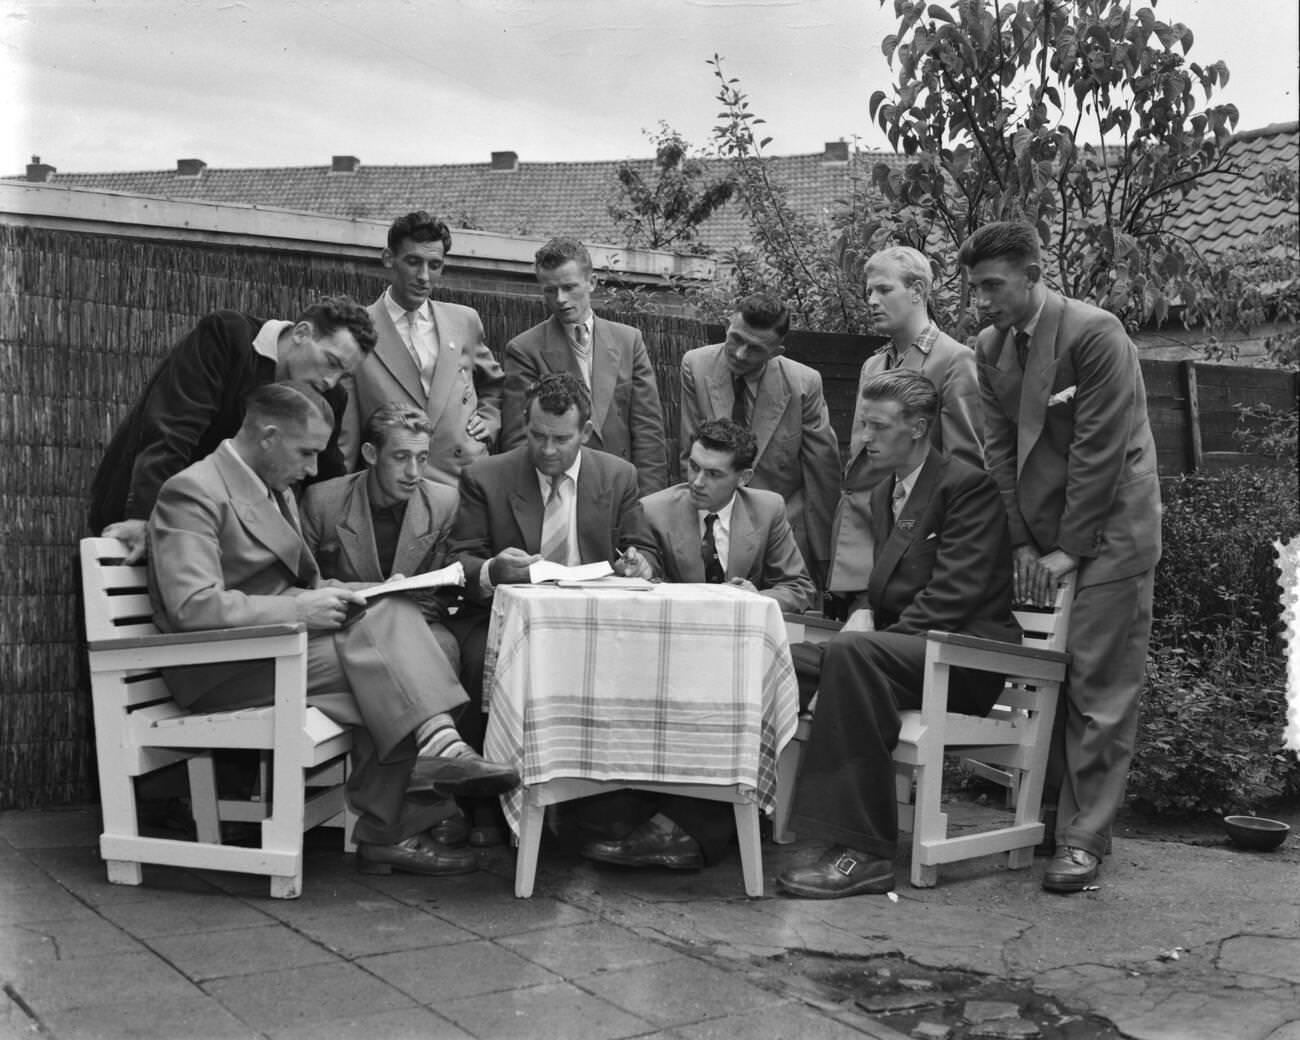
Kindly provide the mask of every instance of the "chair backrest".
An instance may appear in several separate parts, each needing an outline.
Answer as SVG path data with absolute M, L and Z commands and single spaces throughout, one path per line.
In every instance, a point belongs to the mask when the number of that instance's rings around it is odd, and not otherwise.
M 159 632 L 152 619 L 152 607 L 148 593 L 146 567 L 142 565 L 125 565 L 126 548 L 116 538 L 83 538 L 80 547 L 87 640 L 92 642 L 126 636 L 152 635 Z
M 1041 608 L 1021 606 L 1012 611 L 1023 632 L 1022 644 L 1026 646 L 1061 651 L 1065 650 L 1074 595 L 1074 576 L 1070 575 L 1061 581 L 1054 604 L 1051 608 Z

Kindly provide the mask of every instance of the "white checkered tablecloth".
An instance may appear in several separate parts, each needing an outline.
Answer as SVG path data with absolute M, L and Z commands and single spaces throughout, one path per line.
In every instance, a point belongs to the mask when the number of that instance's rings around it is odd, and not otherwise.
M 484 679 L 484 708 L 490 712 L 484 751 L 488 760 L 515 765 L 527 787 L 559 778 L 743 786 L 757 791 L 760 808 L 770 810 L 775 790 L 777 757 L 797 725 L 798 694 L 781 612 L 775 600 L 728 586 L 664 583 L 648 591 L 502 585 L 495 592 Z M 517 830 L 522 794 L 518 791 L 504 802 L 508 821 Z

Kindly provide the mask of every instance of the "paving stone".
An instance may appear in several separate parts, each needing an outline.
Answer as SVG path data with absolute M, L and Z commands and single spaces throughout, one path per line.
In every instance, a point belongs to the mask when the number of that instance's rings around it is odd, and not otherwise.
M 862 1030 L 838 1021 L 824 1012 L 799 1002 L 787 1002 L 775 1006 L 698 1023 L 676 1027 L 675 1031 L 688 1040 L 791 1040 L 862 1040 Z
M 112 903 L 147 902 L 157 898 L 158 892 L 174 892 L 211 893 L 218 890 L 193 873 L 179 868 L 144 865 L 142 885 L 109 884 L 105 865 L 99 857 L 97 847 L 37 849 L 29 853 L 30 858 L 60 884 L 93 907 Z
M 1218 960 L 1219 967 L 1226 970 L 1264 976 L 1300 984 L 1300 937 L 1294 938 L 1243 935 L 1230 938 L 1222 944 Z
M 633 968 L 583 978 L 582 985 L 603 998 L 657 1025 L 672 1026 L 721 1017 L 780 1002 L 781 998 L 734 975 L 701 962 L 679 960 Z
M 633 966 L 676 959 L 684 956 L 668 946 L 639 937 L 629 930 L 602 922 L 545 929 L 502 938 L 499 943 L 529 960 L 570 979 L 578 979 L 589 974 L 614 971 Z
M 558 976 L 496 944 L 482 940 L 455 945 L 446 951 L 413 950 L 361 958 L 355 963 L 407 994 L 420 1003 L 436 1008 L 460 998 L 561 981 Z
M 0 926 L 0 978 L 17 979 L 28 970 L 40 970 L 46 963 L 83 957 L 106 957 L 129 952 L 147 952 L 139 941 L 103 919 L 88 912 L 75 918 Z
M 919 1040 L 947 1040 L 953 1033 L 953 1028 L 942 1023 L 928 1022 L 919 1022 L 911 1031 L 911 1035 Z
M 44 1023 L 51 1034 L 61 1040 L 176 1040 L 183 1037 L 202 1038 L 206 1040 L 253 1040 L 258 1034 L 210 997 L 196 993 L 190 995 L 152 999 L 138 1003 L 103 1005 L 58 1011 L 44 1017 Z
M 1015 1017 L 980 1022 L 971 1026 L 966 1035 L 973 1040 L 1034 1040 L 1042 1035 L 1040 1028 L 1032 1021 Z
M 202 988 L 254 1029 L 265 1032 L 278 1028 L 364 1016 L 368 1014 L 411 1008 L 413 1001 L 381 980 L 349 963 L 335 963 L 214 980 L 202 984 Z
M 1003 1001 L 994 1001 L 972 1000 L 964 1003 L 962 1009 L 962 1017 L 969 1023 L 979 1023 L 999 1019 L 1015 1018 L 1019 1016 L 1019 1006 L 1015 1003 Z
M 305 881 L 301 896 L 291 900 L 270 898 L 264 881 L 253 894 L 241 892 L 242 898 L 251 903 L 270 916 L 295 925 L 321 917 L 333 918 L 383 909 L 401 909 L 401 903 L 352 877 L 339 878 L 312 878 Z
M 18 849 L 28 849 L 96 845 L 102 828 L 100 813 L 96 807 L 81 806 L 62 809 L 50 809 L 37 812 L 0 812 L 0 837 Z
M 94 912 L 80 900 L 59 886 L 53 884 L 35 889 L 22 888 L 6 894 L 0 905 L 0 925 L 16 925 L 63 920 L 89 920 L 94 918 Z
M 435 902 L 423 904 L 426 909 L 458 926 L 485 938 L 494 938 L 592 921 L 594 916 L 583 909 L 543 896 L 521 899 L 500 893 L 485 896 L 480 892 L 476 897 L 462 902 L 450 896 L 438 898 Z
M 102 915 L 131 934 L 141 938 L 162 935 L 201 932 L 214 932 L 266 924 L 272 920 L 267 915 L 243 902 L 225 898 L 218 893 L 158 892 L 149 901 L 108 904 L 100 908 Z
M 143 1003 L 195 995 L 197 991 L 191 982 L 151 951 L 124 953 L 105 958 L 83 957 L 46 963 L 22 980 L 16 988 L 19 996 L 42 1017 L 55 1010 L 96 1007 L 101 1005 Z
M 219 931 L 155 936 L 146 940 L 149 946 L 193 980 L 198 981 L 288 969 L 312 964 L 331 963 L 339 958 L 320 945 L 282 926 L 268 922 L 259 926 Z
M 443 1017 L 425 1008 L 416 1007 L 399 1011 L 383 1012 L 367 1016 L 308 1023 L 269 1030 L 266 1035 L 271 1040 L 322 1040 L 325 1036 L 332 1040 L 472 1040 L 471 1035 Z
M 490 998 L 472 997 L 437 1002 L 437 1011 L 453 1020 L 473 1035 L 503 1040 L 532 1040 L 539 1037 L 562 1037 L 566 1040 L 606 1040 L 643 1035 L 649 1027 L 646 1021 L 568 983 L 558 982 L 521 989 L 513 989 L 494 994 Z
M 476 936 L 434 915 L 401 905 L 392 905 L 334 917 L 320 915 L 298 922 L 297 926 L 302 932 L 349 959 L 373 954 L 421 948 L 438 947 L 475 940 Z

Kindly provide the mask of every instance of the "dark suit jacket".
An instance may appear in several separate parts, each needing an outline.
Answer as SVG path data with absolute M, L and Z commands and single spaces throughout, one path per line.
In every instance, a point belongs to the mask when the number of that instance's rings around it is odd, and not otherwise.
M 823 567 L 829 558 L 831 522 L 838 495 L 841 466 L 838 445 L 823 395 L 821 375 L 811 368 L 782 356 L 769 361 L 761 377 L 750 424 L 759 445 L 751 487 L 775 491 L 786 500 L 788 516 L 804 559 L 815 579 L 824 580 Z M 702 421 L 731 417 L 734 394 L 732 377 L 725 361 L 723 343 L 689 350 L 681 361 L 681 449 L 687 452 Z
M 784 501 L 777 493 L 741 486 L 736 493 L 731 516 L 726 577 L 748 579 L 761 593 L 775 599 L 785 612 L 802 612 L 810 606 L 815 591 L 787 520 Z M 647 521 L 655 538 L 666 581 L 701 583 L 705 581 L 698 510 L 691 500 L 688 485 L 683 482 L 641 500 Z
M 488 453 L 488 445 L 469 436 L 465 427 L 472 415 L 480 415 L 490 432 L 489 443 L 496 438 L 500 427 L 500 401 L 504 379 L 503 371 L 484 341 L 484 329 L 478 313 L 471 308 L 453 303 L 431 302 L 439 352 L 429 395 L 425 395 L 416 364 L 388 313 L 383 295 L 368 308 L 378 336 L 376 348 L 344 382 L 351 400 L 342 429 L 341 451 L 350 468 L 359 466 L 360 432 L 366 419 L 380 406 L 394 400 L 422 409 L 434 425 L 424 477 L 455 488 L 461 470 L 473 460 Z
M 225 439 L 235 435 L 243 421 L 245 396 L 255 387 L 275 381 L 276 359 L 256 352 L 252 343 L 266 321 L 227 310 L 206 315 L 160 362 L 141 395 L 115 433 L 91 484 L 90 527 L 97 533 L 109 524 L 125 519 L 148 519 L 162 484 L 174 474 L 211 453 Z M 338 442 L 340 426 L 346 403 L 346 391 L 337 386 L 324 395 L 335 412 L 335 430 L 325 450 L 319 455 L 317 479 L 327 479 L 345 472 Z
M 480 568 L 499 551 L 513 546 L 534 554 L 540 551 L 543 505 L 537 476 L 525 445 L 500 455 L 484 458 L 469 466 L 461 476 L 459 509 L 453 526 L 450 550 L 453 557 L 461 561 L 466 571 L 466 597 L 473 600 L 479 590 Z M 636 470 L 630 464 L 611 455 L 583 447 L 576 492 L 579 554 L 583 563 L 614 560 L 620 550 L 633 545 L 648 558 L 657 574 L 660 568 L 655 541 L 648 528 L 638 495 Z
M 1160 555 L 1160 498 L 1155 447 L 1148 421 L 1144 383 L 1135 348 L 1117 318 L 1102 309 L 1049 292 L 1032 337 L 1023 375 L 1010 338 L 992 327 L 980 334 L 976 349 L 985 418 L 987 466 L 1002 494 L 1014 546 L 1030 544 L 1043 554 L 1059 548 L 1080 558 L 1078 588 L 1134 576 L 1153 568 Z
M 635 465 L 642 495 L 662 489 L 668 482 L 667 453 L 661 403 L 653 368 L 640 330 L 596 317 L 593 322 L 592 349 L 592 420 L 594 431 L 589 446 L 625 459 Z M 504 364 L 506 379 L 502 418 L 501 448 L 507 450 L 524 443 L 524 401 L 527 388 L 544 374 L 566 371 L 580 378 L 582 373 L 563 324 L 553 317 L 520 334 L 507 344 Z
M 370 584 L 386 580 L 392 574 L 399 573 L 408 576 L 439 569 L 448 562 L 448 541 L 458 502 L 457 490 L 426 479 L 408 501 L 390 573 L 383 573 L 376 546 L 368 492 L 368 471 L 313 485 L 304 495 L 300 506 L 303 536 L 320 569 L 322 577 L 344 582 Z M 414 595 L 428 621 L 444 617 L 446 594 L 428 595 Z
M 883 481 L 873 493 L 871 504 L 876 554 L 866 594 L 877 630 L 920 636 L 931 630 L 962 633 L 1011 642 L 1019 641 L 1021 632 L 1012 614 L 1012 574 L 1010 537 L 997 488 L 987 473 L 955 459 L 945 458 L 932 447 L 896 525 L 892 525 L 891 481 Z

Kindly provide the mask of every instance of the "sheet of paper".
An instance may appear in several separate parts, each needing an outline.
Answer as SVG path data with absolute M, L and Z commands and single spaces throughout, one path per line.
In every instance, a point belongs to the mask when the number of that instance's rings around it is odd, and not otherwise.
M 624 577 L 614 574 L 583 580 L 560 579 L 554 582 L 556 586 L 562 588 L 613 589 L 644 591 L 651 591 L 656 588 L 656 584 L 648 580 L 635 577 Z
M 438 570 L 414 575 L 361 590 L 359 595 L 368 600 L 378 596 L 396 592 L 402 592 L 453 586 L 464 586 L 465 580 L 463 565 L 458 561 Z
M 613 574 L 613 567 L 606 561 L 570 567 L 547 560 L 540 560 L 530 565 L 529 572 L 530 581 L 534 584 L 563 581 L 574 582 L 583 582 Z

